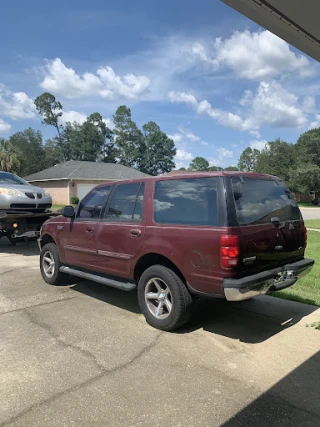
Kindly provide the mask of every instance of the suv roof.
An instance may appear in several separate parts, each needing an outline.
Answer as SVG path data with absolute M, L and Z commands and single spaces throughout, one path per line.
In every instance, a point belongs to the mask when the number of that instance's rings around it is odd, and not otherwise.
M 179 173 L 170 175 L 162 175 L 154 177 L 144 177 L 132 179 L 123 180 L 115 181 L 110 182 L 108 181 L 97 186 L 98 187 L 104 186 L 107 182 L 108 184 L 127 183 L 131 183 L 145 181 L 171 180 L 180 179 L 186 179 L 199 177 L 198 178 L 217 176 L 249 176 L 253 178 L 268 179 L 272 178 L 277 180 L 281 180 L 278 177 L 266 174 L 250 172 L 236 171 L 227 171 L 197 172 L 191 171 L 186 173 L 185 171 L 179 175 Z

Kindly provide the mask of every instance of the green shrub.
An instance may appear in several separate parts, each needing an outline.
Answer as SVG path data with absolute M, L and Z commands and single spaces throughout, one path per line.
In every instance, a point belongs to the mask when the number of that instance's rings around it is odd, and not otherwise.
M 76 205 L 79 203 L 79 198 L 75 196 L 72 196 L 70 200 L 71 204 Z

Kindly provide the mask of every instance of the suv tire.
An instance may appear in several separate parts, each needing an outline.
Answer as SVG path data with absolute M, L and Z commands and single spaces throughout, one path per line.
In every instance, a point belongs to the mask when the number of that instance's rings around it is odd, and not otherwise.
M 155 328 L 166 331 L 172 331 L 178 328 L 187 322 L 190 318 L 192 314 L 193 301 L 191 296 L 184 283 L 176 273 L 167 267 L 160 265 L 156 265 L 147 269 L 142 275 L 138 284 L 138 299 L 140 308 L 148 323 Z
M 42 276 L 44 280 L 47 284 L 54 285 L 58 285 L 62 284 L 65 280 L 67 276 L 66 274 L 60 272 L 59 270 L 62 264 L 61 263 L 57 246 L 53 243 L 49 243 L 44 245 L 41 251 L 40 258 L 40 268 Z

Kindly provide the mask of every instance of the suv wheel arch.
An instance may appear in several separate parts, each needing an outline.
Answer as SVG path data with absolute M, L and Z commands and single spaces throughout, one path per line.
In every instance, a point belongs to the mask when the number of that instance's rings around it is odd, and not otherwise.
M 134 267 L 134 279 L 136 283 L 138 283 L 143 273 L 150 267 L 154 265 L 162 265 L 170 269 L 175 272 L 186 286 L 187 281 L 182 272 L 175 263 L 165 256 L 158 253 L 149 253 L 145 254 L 139 258 Z
M 57 246 L 58 246 L 56 241 L 55 240 L 52 236 L 53 235 L 47 234 L 43 234 L 45 235 L 41 236 L 41 239 L 40 244 L 42 249 L 47 243 L 53 243 Z

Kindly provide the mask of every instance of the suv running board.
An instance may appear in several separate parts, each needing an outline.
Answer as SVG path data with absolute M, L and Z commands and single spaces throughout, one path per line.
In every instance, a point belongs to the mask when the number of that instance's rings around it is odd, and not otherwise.
M 124 282 L 112 279 L 107 278 L 97 275 L 90 273 L 88 273 L 78 270 L 65 266 L 61 266 L 59 270 L 59 271 L 63 273 L 72 275 L 92 281 L 112 287 L 122 290 L 127 291 L 131 291 L 136 289 L 136 285 L 134 283 L 128 282 Z

